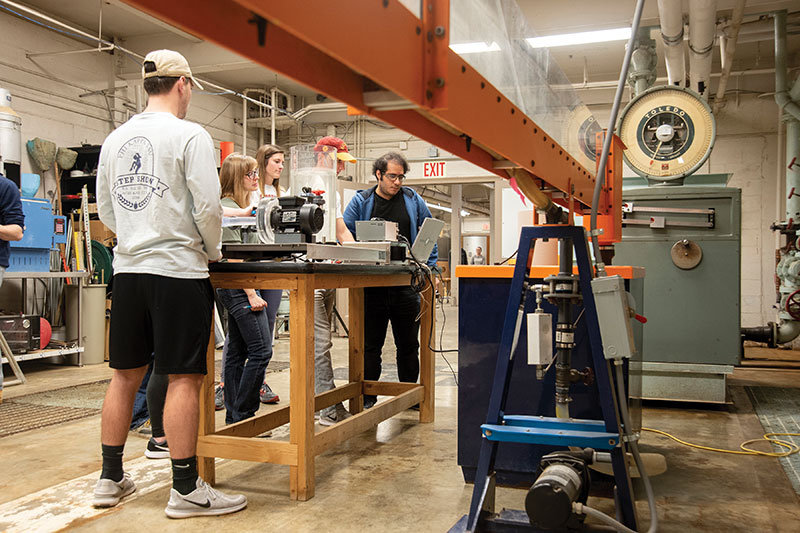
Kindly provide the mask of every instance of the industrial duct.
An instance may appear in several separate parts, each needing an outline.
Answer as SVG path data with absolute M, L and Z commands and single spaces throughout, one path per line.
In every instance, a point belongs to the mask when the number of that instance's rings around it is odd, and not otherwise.
M 690 52 L 689 73 L 690 87 L 699 94 L 707 98 L 707 93 L 712 63 L 712 54 L 715 36 L 716 0 L 692 0 L 689 4 L 689 48 Z
M 658 0 L 658 5 L 661 35 L 665 49 L 665 60 L 669 84 L 683 87 L 685 80 L 685 55 L 683 42 L 684 36 L 684 30 L 681 0 Z

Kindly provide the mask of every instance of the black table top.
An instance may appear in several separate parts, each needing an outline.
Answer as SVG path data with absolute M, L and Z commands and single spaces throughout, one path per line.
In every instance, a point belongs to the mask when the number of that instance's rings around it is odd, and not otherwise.
M 224 261 L 209 264 L 209 272 L 214 273 L 259 273 L 282 274 L 325 274 L 340 275 L 344 274 L 351 275 L 386 275 L 409 274 L 414 273 L 414 267 L 407 265 L 377 265 L 325 263 L 319 262 L 284 261 L 261 261 L 229 262 Z

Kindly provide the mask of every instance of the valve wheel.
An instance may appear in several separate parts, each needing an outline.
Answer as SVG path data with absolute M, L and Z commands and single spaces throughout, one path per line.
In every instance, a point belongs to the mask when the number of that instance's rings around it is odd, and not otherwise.
M 790 294 L 786 301 L 785 309 L 794 320 L 800 320 L 800 290 L 797 290 Z

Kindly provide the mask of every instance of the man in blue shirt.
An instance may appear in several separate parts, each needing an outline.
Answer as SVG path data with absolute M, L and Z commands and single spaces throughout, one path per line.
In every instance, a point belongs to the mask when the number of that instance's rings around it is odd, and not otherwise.
M 419 375 L 418 343 L 420 299 L 410 286 L 368 288 L 364 289 L 364 314 L 365 320 L 364 343 L 364 376 L 366 380 L 379 380 L 381 373 L 381 354 L 386 335 L 388 323 L 391 322 L 397 352 L 396 356 L 398 377 L 401 382 L 416 382 Z M 375 161 L 372 169 L 378 183 L 370 189 L 358 191 L 345 210 L 344 221 L 351 233 L 355 235 L 355 221 L 362 220 L 381 219 L 398 223 L 398 233 L 413 243 L 424 219 L 432 216 L 423 199 L 412 189 L 401 185 L 410 166 L 402 154 L 390 152 Z M 438 251 L 435 245 L 429 258 L 417 258 L 426 261 L 431 268 L 436 268 Z M 373 407 L 377 397 L 364 395 L 365 408 Z
M 3 276 L 9 265 L 10 249 L 9 241 L 18 241 L 23 238 L 24 218 L 19 189 L 12 181 L 0 174 L 0 285 L 2 285 Z M 2 370 L 0 367 L 0 402 L 2 402 L 3 379 Z

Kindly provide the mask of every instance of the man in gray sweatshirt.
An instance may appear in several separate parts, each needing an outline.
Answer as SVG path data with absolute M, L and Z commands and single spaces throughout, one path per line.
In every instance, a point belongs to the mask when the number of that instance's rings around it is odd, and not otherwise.
M 185 58 L 174 51 L 160 50 L 147 54 L 143 66 L 144 88 L 148 95 L 147 108 L 111 133 L 102 146 L 97 178 L 97 202 L 100 219 L 117 235 L 118 243 L 114 251 L 113 293 L 109 356 L 113 375 L 103 404 L 101 434 L 103 470 L 94 492 L 93 506 L 110 508 L 136 489 L 132 479 L 122 470 L 122 454 L 130 422 L 134 397 L 154 353 L 154 373 L 170 376 L 164 412 L 164 424 L 172 464 L 173 486 L 165 513 L 172 518 L 224 514 L 240 510 L 248 504 L 245 495 L 226 495 L 212 488 L 198 476 L 196 451 L 199 410 L 199 392 L 206 369 L 206 353 L 211 325 L 213 294 L 208 277 L 208 262 L 220 260 L 222 205 L 211 136 L 199 125 L 184 120 L 194 88 L 203 89 L 194 79 Z

